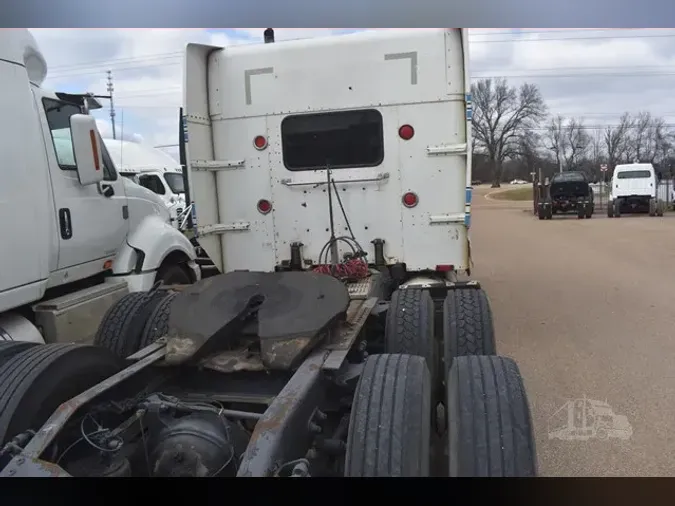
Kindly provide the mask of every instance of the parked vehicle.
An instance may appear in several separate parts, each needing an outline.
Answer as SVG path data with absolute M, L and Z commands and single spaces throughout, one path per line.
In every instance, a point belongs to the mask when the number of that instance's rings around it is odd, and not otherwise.
M 188 286 L 159 287 L 152 310 L 137 307 L 138 295 L 119 303 L 100 324 L 98 347 L 30 347 L 0 367 L 0 385 L 21 365 L 34 372 L 17 380 L 21 385 L 0 399 L 0 436 L 9 459 L 1 476 L 430 476 L 532 476 L 537 472 L 531 418 L 520 372 L 512 359 L 496 356 L 492 317 L 486 294 L 475 281 L 458 281 L 469 271 L 470 161 L 471 104 L 466 29 L 384 31 L 278 43 L 268 28 L 264 45 L 224 48 L 190 43 L 185 54 L 185 137 L 181 140 L 196 238 L 223 273 Z M 37 386 L 47 370 L 60 374 L 45 389 Z
M 92 95 L 53 92 L 40 87 L 47 74 L 47 64 L 28 30 L 1 30 L 0 35 L 0 78 L 3 88 L 0 105 L 5 114 L 0 140 L 0 149 L 3 159 L 0 170 L 0 210 L 6 218 L 2 223 L 2 245 L 0 249 L 0 341 L 62 342 L 91 341 L 107 309 L 130 292 L 147 291 L 159 281 L 189 283 L 200 279 L 194 249 L 188 240 L 170 225 L 169 215 L 159 197 L 119 176 L 101 139 L 94 119 L 88 111 L 102 106 Z
M 162 199 L 170 213 L 174 226 L 179 226 L 185 209 L 185 191 L 183 174 L 181 165 L 168 154 L 156 148 L 139 143 L 123 140 L 118 140 L 106 138 L 104 141 L 115 166 L 122 176 L 129 178 L 158 195 Z
M 614 169 L 611 183 L 610 196 L 610 201 L 608 205 L 608 217 L 620 217 L 622 213 L 647 213 L 651 216 L 663 216 L 665 207 L 664 202 L 658 198 L 658 186 L 660 178 L 650 163 L 635 163 L 617 165 Z
M 549 219 L 555 214 L 565 214 L 571 212 L 577 213 L 578 219 L 591 218 L 595 209 L 594 193 L 587 176 L 581 171 L 570 171 L 554 174 L 548 184 L 544 185 L 542 189 L 545 197 L 538 202 L 538 216 L 540 220 Z

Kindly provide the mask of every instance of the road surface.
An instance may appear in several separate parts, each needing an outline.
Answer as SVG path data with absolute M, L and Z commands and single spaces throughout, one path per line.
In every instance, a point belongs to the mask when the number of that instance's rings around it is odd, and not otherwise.
M 532 203 L 488 200 L 484 197 L 491 190 L 478 187 L 474 192 L 472 230 L 473 277 L 479 280 L 488 293 L 494 314 L 498 352 L 516 359 L 524 377 L 532 411 L 537 441 L 540 475 L 546 476 L 672 476 L 675 472 L 675 275 L 671 274 L 675 256 L 675 212 L 660 218 L 624 215 L 619 219 L 609 219 L 600 212 L 588 220 L 578 220 L 575 216 L 555 217 L 550 221 L 540 221 L 531 214 Z M 548 437 L 549 430 L 560 428 L 560 414 L 549 428 L 549 419 L 567 400 L 585 397 L 609 403 L 615 415 L 625 415 L 634 431 L 630 439 L 553 440 Z

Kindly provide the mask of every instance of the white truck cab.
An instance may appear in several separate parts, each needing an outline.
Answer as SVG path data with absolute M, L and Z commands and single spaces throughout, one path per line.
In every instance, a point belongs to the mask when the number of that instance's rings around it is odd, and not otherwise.
M 171 214 L 174 225 L 178 226 L 185 207 L 185 190 L 182 167 L 169 155 L 159 149 L 139 143 L 123 140 L 104 138 L 104 142 L 115 165 L 121 175 L 130 179 L 153 192 L 160 197 Z
M 471 104 L 466 30 L 460 29 L 370 31 L 340 36 L 228 47 L 189 44 L 186 51 L 185 90 L 186 155 L 191 199 L 195 205 L 197 240 L 222 272 L 241 269 L 269 271 L 294 261 L 304 267 L 327 263 L 327 250 L 333 249 L 341 259 L 352 250 L 339 236 L 354 237 L 371 263 L 391 268 L 408 280 L 413 274 L 444 279 L 470 269 L 469 236 L 471 188 Z
M 157 195 L 118 175 L 88 109 L 102 107 L 93 96 L 56 93 L 40 87 L 47 74 L 46 64 L 29 30 L 0 30 L 0 106 L 4 113 L 0 134 L 0 211 L 5 218 L 0 226 L 3 238 L 0 242 L 0 340 L 36 340 L 38 327 L 46 342 L 69 341 L 69 329 L 85 340 L 93 336 L 102 315 L 111 304 L 130 291 L 147 291 L 158 281 L 188 283 L 199 279 L 200 272 L 195 263 L 195 251 L 189 240 L 171 225 L 169 212 Z
M 658 197 L 659 178 L 652 164 L 648 163 L 616 164 L 612 177 L 610 193 L 610 203 L 608 207 L 608 217 L 619 217 L 624 212 L 648 212 L 650 216 L 663 216 L 664 204 Z

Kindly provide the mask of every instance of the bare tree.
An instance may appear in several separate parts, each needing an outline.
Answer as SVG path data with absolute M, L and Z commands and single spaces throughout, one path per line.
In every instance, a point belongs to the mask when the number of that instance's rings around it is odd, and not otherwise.
M 527 179 L 531 178 L 531 173 L 536 172 L 536 165 L 539 161 L 538 148 L 541 142 L 540 135 L 533 130 L 524 130 L 518 137 L 518 141 L 516 147 L 516 154 L 523 160 L 527 173 Z
M 590 144 L 588 156 L 588 160 L 590 167 L 590 173 L 594 179 L 597 179 L 600 174 L 600 165 L 605 162 L 605 152 L 603 148 L 603 131 L 595 129 L 590 137 Z
M 614 166 L 621 160 L 626 150 L 626 145 L 629 132 L 632 126 L 632 121 L 629 113 L 624 113 L 621 117 L 618 126 L 606 126 L 604 133 L 604 141 L 609 169 L 613 170 Z
M 491 79 L 483 79 L 472 85 L 472 91 L 474 112 L 473 119 L 473 131 L 477 145 L 485 149 L 493 168 L 492 187 L 499 187 L 502 179 L 502 165 L 505 159 L 517 152 L 518 135 L 521 131 L 536 127 L 546 114 L 546 106 L 537 85 L 524 83 L 519 89 L 509 86 L 505 79 L 499 79 L 495 81 Z
M 667 132 L 666 133 L 667 127 L 664 119 L 660 117 L 652 117 L 647 132 L 647 136 L 645 144 L 645 160 L 653 164 L 658 162 L 661 151 L 661 145 L 666 142 Z
M 546 129 L 545 140 L 545 148 L 553 153 L 557 167 L 560 167 L 564 158 L 567 147 L 567 137 L 565 134 L 565 120 L 563 116 L 559 115 L 551 118 Z
M 652 139 L 652 118 L 650 112 L 639 112 L 634 121 L 634 125 L 632 139 L 635 158 L 638 161 L 642 161 L 649 157 L 649 150 Z
M 565 128 L 566 146 L 568 151 L 563 151 L 567 170 L 579 170 L 582 161 L 588 150 L 590 142 L 590 138 L 587 133 L 581 119 L 572 118 L 567 124 Z

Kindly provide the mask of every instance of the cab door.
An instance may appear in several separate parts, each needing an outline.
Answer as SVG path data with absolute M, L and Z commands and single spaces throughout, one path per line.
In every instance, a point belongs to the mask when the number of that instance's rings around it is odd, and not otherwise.
M 128 210 L 123 181 L 116 171 L 102 141 L 104 168 L 104 181 L 95 185 L 81 185 L 78 178 L 70 127 L 70 116 L 83 112 L 78 105 L 45 96 L 39 105 L 45 113 L 42 119 L 43 129 L 53 188 L 59 245 L 58 269 L 77 266 L 95 261 L 112 260 L 126 239 L 128 231 Z

